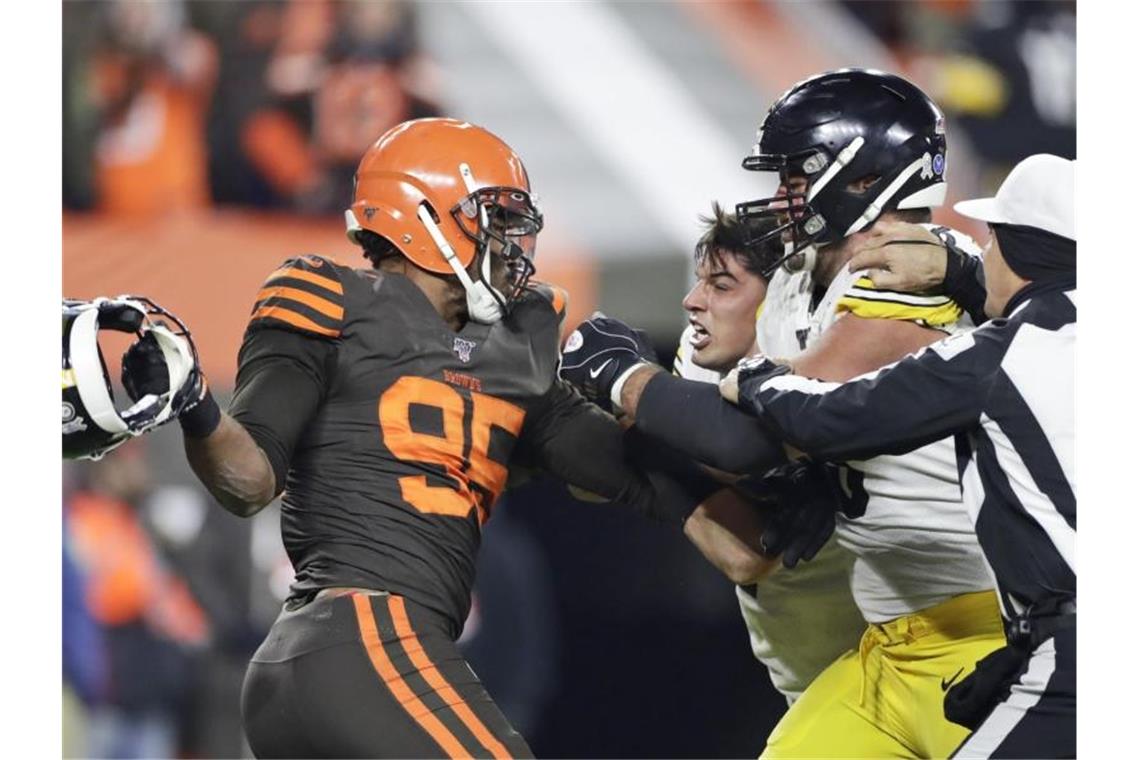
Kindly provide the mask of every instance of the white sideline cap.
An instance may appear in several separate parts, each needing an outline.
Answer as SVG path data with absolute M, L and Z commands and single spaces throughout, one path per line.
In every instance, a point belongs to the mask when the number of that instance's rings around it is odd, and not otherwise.
M 1075 176 L 1076 162 L 1049 154 L 1036 154 L 1023 160 L 1015 166 L 999 188 L 995 197 L 959 201 L 953 208 L 962 215 L 990 223 L 1020 225 L 1039 229 L 1076 241 L 1075 212 Z

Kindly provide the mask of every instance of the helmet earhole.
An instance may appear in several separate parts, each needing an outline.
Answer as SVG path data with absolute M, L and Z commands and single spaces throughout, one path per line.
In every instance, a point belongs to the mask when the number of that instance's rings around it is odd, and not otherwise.
M 426 209 L 431 216 L 433 221 L 438 225 L 440 222 L 440 218 L 433 207 L 428 201 L 424 200 L 425 201 L 421 201 L 421 205 Z

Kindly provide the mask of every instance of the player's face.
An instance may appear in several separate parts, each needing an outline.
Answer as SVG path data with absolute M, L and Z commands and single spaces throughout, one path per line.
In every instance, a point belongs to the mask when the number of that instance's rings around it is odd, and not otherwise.
M 751 353 L 755 340 L 755 327 L 756 313 L 766 294 L 767 286 L 762 277 L 748 272 L 732 254 L 726 254 L 719 256 L 708 256 L 697 269 L 697 282 L 682 302 L 695 332 L 692 342 L 694 364 L 717 371 L 728 371 L 741 358 Z
M 506 209 L 497 209 L 489 218 L 491 234 L 488 238 L 488 252 L 491 257 L 491 285 L 502 293 L 509 293 L 515 286 L 525 265 L 524 258 L 533 264 L 538 231 L 529 218 Z

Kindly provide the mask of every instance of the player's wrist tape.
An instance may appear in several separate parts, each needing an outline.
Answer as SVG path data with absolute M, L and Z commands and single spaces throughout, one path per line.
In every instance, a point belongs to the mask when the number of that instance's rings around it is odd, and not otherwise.
M 190 409 L 182 413 L 179 417 L 179 422 L 185 435 L 190 438 L 203 439 L 213 433 L 220 423 L 222 411 L 208 388 L 201 400 Z
M 648 362 L 638 361 L 623 372 L 617 377 L 610 390 L 610 399 L 615 411 L 623 408 L 621 404 L 621 393 L 625 383 L 634 372 L 643 366 L 648 366 Z

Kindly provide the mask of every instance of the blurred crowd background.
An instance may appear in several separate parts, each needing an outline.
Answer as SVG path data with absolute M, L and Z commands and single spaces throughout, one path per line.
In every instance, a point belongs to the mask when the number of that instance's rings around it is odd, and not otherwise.
M 826 69 L 858 64 L 896 71 L 917 81 L 943 106 L 948 118 L 948 175 L 954 199 L 992 190 L 1011 165 L 1035 151 L 1076 157 L 1076 3 L 951 0 L 808 2 L 675 2 L 485 3 L 250 0 L 246 2 L 64 2 L 62 37 L 64 294 L 73 298 L 141 292 L 183 317 L 194 332 L 210 381 L 225 401 L 247 312 L 263 276 L 285 257 L 315 251 L 349 263 L 359 255 L 342 235 L 358 155 L 381 133 L 403 119 L 443 114 L 476 122 L 501 135 L 523 155 L 548 220 L 538 246 L 538 275 L 571 291 L 570 326 L 597 307 L 648 329 L 663 357 L 671 356 L 685 320 L 679 303 L 689 284 L 697 217 L 715 199 L 731 204 L 772 190 L 738 167 L 770 102 L 795 81 Z M 750 650 L 731 586 L 675 532 L 645 523 L 616 507 L 575 502 L 556 484 L 538 481 L 506 495 L 486 529 L 473 610 L 461 640 L 473 667 L 539 756 L 755 757 L 784 707 Z M 98 463 L 67 463 L 64 472 L 63 666 L 65 755 L 101 757 L 234 757 L 246 755 L 237 701 L 245 664 L 275 616 L 292 576 L 272 506 L 246 521 L 217 508 L 189 474 L 176 430 L 168 428 L 123 447 Z M 946 208 L 935 219 L 985 236 Z

